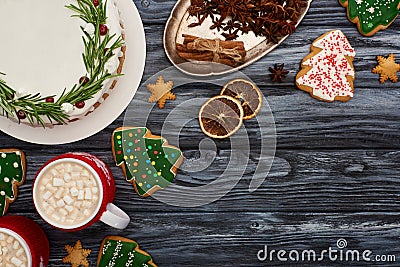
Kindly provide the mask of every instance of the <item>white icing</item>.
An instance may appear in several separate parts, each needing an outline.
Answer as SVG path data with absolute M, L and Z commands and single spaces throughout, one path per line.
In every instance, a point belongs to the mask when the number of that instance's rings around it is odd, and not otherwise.
M 119 65 L 119 61 L 118 58 L 114 57 L 113 57 L 108 61 L 106 62 L 105 67 L 107 71 L 111 73 L 115 73 L 116 72 Z
M 19 94 L 20 90 L 24 95 L 28 93 L 33 94 L 39 93 L 43 96 L 55 95 L 56 101 L 66 87 L 67 91 L 72 88 L 86 72 L 82 58 L 84 46 L 82 39 L 83 34 L 80 26 L 89 32 L 93 29 L 78 17 L 71 17 L 75 13 L 64 6 L 71 4 L 76 4 L 76 0 L 41 0 L 40 2 L 28 0 L 19 0 L 17 1 L 0 1 L 0 36 L 2 36 L 0 44 L 0 72 L 7 74 L 3 78 Z M 110 35 L 121 36 L 120 18 L 113 0 L 108 0 L 107 5 L 107 24 Z M 92 107 L 109 89 L 112 83 L 112 79 L 104 82 L 102 90 L 96 94 L 92 99 L 85 101 L 85 107 L 81 109 L 71 109 L 70 119 L 79 118 L 85 115 Z M 121 49 L 113 51 L 112 65 L 117 62 Z M 114 75 L 117 68 L 112 67 Z
M 70 114 L 73 110 L 73 105 L 69 103 L 63 103 L 61 106 L 62 112 L 63 110 L 66 114 Z
M 322 38 L 314 42 L 313 46 L 322 49 L 322 50 L 301 64 L 304 66 L 310 66 L 311 68 L 308 72 L 297 79 L 297 83 L 303 85 L 311 87 L 313 90 L 312 94 L 318 98 L 333 101 L 336 96 L 347 97 L 353 97 L 353 88 L 347 79 L 348 75 L 354 78 L 355 74 L 354 69 L 345 56 L 354 57 L 355 55 L 355 51 L 351 46 L 344 34 L 341 31 L 337 30 L 329 33 Z
M 27 89 L 22 88 L 20 89 L 15 89 L 15 97 L 18 98 L 19 98 L 26 95 L 30 93 Z
M 85 27 L 84 26 L 84 31 L 87 33 L 91 36 L 93 36 L 95 32 L 95 26 L 91 23 L 87 23 Z

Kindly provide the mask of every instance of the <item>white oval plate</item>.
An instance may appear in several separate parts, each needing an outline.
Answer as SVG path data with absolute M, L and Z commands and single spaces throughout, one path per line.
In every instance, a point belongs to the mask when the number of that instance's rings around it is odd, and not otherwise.
M 105 101 L 96 110 L 80 120 L 64 125 L 57 125 L 51 128 L 34 127 L 24 124 L 19 124 L 0 115 L 0 130 L 18 139 L 29 142 L 39 144 L 63 144 L 81 140 L 97 133 L 105 128 L 121 115 L 134 96 L 139 86 L 144 71 L 146 52 L 146 45 L 144 29 L 139 13 L 133 1 L 129 0 L 116 0 L 119 9 L 121 13 L 121 17 L 124 21 L 125 31 L 126 32 L 125 41 L 127 49 L 126 54 L 126 58 L 123 67 L 123 76 L 119 77 L 116 86 Z

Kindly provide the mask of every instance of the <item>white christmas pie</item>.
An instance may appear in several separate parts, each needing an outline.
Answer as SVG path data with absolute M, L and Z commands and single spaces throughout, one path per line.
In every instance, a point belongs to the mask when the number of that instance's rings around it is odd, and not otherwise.
M 125 49 L 123 39 L 123 26 L 118 9 L 113 0 L 42 0 L 38 1 L 26 0 L 0 0 L 0 111 L 0 115 L 6 116 L 19 122 L 26 123 L 33 125 L 49 126 L 53 124 L 66 124 L 72 120 L 79 119 L 95 109 L 104 100 L 116 83 L 116 79 L 121 72 L 125 54 Z

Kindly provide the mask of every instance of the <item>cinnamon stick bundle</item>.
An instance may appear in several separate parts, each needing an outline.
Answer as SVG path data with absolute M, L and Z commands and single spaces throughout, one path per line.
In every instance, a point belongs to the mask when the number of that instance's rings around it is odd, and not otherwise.
M 234 67 L 239 65 L 243 62 L 246 55 L 246 51 L 244 47 L 244 43 L 240 41 L 224 41 L 217 39 L 207 39 L 194 36 L 190 35 L 183 34 L 184 39 L 183 44 L 176 43 L 176 48 L 178 55 L 182 58 L 186 60 L 191 60 L 202 61 L 215 62 L 227 65 Z

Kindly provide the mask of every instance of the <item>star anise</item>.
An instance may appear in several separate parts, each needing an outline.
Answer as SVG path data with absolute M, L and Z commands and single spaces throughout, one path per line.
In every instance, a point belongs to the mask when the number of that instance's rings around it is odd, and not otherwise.
M 227 32 L 222 33 L 221 35 L 224 37 L 225 37 L 226 41 L 233 40 L 237 38 L 238 38 L 238 34 L 237 34 L 239 30 L 239 29 L 234 30 L 236 31 L 231 31 L 231 30 Z
M 226 26 L 222 29 L 225 31 L 232 31 L 236 29 L 239 29 L 241 26 L 242 25 L 238 23 L 233 21 L 234 20 L 229 20 L 226 24 Z
M 193 27 L 200 26 L 204 21 L 207 17 L 208 16 L 204 15 L 198 19 L 198 22 L 192 23 L 187 26 L 189 27 Z
M 232 40 L 238 38 L 238 32 L 245 33 L 252 31 L 257 36 L 266 37 L 267 41 L 278 42 L 282 37 L 294 32 L 299 18 L 303 10 L 308 4 L 309 0 L 191 0 L 191 5 L 188 10 L 190 16 L 196 16 L 199 21 L 188 25 L 191 27 L 200 26 L 207 17 L 211 18 L 212 22 L 211 30 L 216 30 L 228 40 Z
M 222 22 L 225 21 L 221 18 L 220 18 L 216 20 L 213 20 L 213 25 L 211 26 L 210 27 L 211 30 L 216 29 L 219 31 L 223 29 L 225 25 L 226 24 Z
M 272 82 L 283 82 L 289 72 L 290 71 L 285 70 L 284 67 L 284 63 L 280 65 L 276 64 L 274 64 L 274 67 L 269 67 L 269 72 L 270 70 L 271 74 L 269 74 L 270 78 L 271 78 Z

